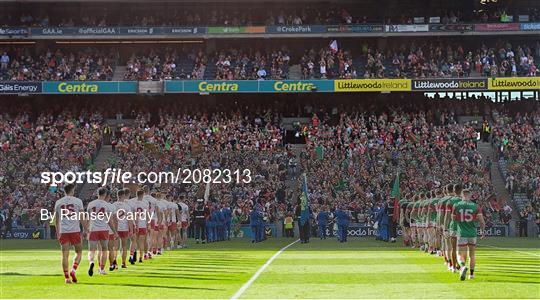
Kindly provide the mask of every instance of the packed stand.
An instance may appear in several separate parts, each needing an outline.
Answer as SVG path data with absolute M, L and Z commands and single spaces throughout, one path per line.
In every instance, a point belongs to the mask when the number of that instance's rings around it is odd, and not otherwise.
M 474 190 L 474 199 L 478 199 L 482 202 L 491 203 L 498 208 L 500 204 L 494 198 L 489 174 L 485 169 L 482 156 L 477 149 L 475 131 L 471 126 L 459 125 L 453 111 L 444 109 L 420 110 L 408 112 L 396 107 L 380 114 L 363 112 L 359 109 L 349 108 L 345 110 L 335 110 L 331 113 L 313 110 L 311 123 L 302 130 L 308 146 L 302 156 L 302 170 L 306 171 L 315 212 L 323 205 L 347 207 L 352 213 L 354 221 L 368 225 L 373 224 L 375 213 L 389 197 L 395 175 L 399 172 L 401 181 L 401 194 L 423 192 L 452 183 L 466 183 Z M 503 223 L 498 214 L 489 213 L 491 223 Z M 485 210 L 492 209 L 487 204 Z
M 225 202 L 231 204 L 233 227 L 238 231 L 241 224 L 249 223 L 249 214 L 255 203 L 264 207 L 267 222 L 275 220 L 274 209 L 280 202 L 284 203 L 284 183 L 287 173 L 286 167 L 289 155 L 282 142 L 282 131 L 279 125 L 279 114 L 269 110 L 252 115 L 247 114 L 248 109 L 224 112 L 205 110 L 195 107 L 185 106 L 181 109 L 171 103 L 170 107 L 162 107 L 156 116 L 142 111 L 138 113 L 134 125 L 117 129 L 113 137 L 115 154 L 109 161 L 109 166 L 137 172 L 146 171 L 175 171 L 179 169 L 218 169 L 241 170 L 241 182 L 237 182 L 212 184 L 210 201 L 215 202 L 218 208 Z M 205 187 L 203 183 L 184 183 L 172 185 L 162 185 L 175 197 L 182 197 L 191 210 L 195 209 L 196 200 L 203 197 Z M 250 177 L 251 183 L 242 182 Z M 250 169 L 249 174 L 244 173 L 244 169 Z
M 142 80 L 146 81 L 190 79 L 243 80 L 286 79 L 288 75 L 290 58 L 287 50 L 275 50 L 267 52 L 259 51 L 243 51 L 234 49 L 207 54 L 203 51 L 179 52 L 168 48 L 162 55 L 154 50 L 145 55 L 132 55 L 128 62 L 124 80 Z
M 529 217 L 534 220 L 540 220 L 540 171 L 538 167 L 540 164 L 540 107 L 537 105 L 532 107 L 526 112 L 518 112 L 514 114 L 502 114 L 493 130 L 492 138 L 494 146 L 497 150 L 500 157 L 506 161 L 507 170 L 506 177 L 506 187 L 514 197 L 517 193 L 525 194 L 530 203 L 518 203 L 519 215 L 525 218 Z
M 492 45 L 483 44 L 479 47 L 468 47 L 458 43 L 404 43 L 394 49 L 385 52 L 369 46 L 362 46 L 362 56 L 365 62 L 364 78 L 375 78 L 396 77 L 401 78 L 466 77 L 495 77 L 538 76 L 540 61 L 540 42 L 525 44 L 515 44 L 500 41 Z
M 317 52 L 313 49 L 306 51 L 300 60 L 300 65 L 302 69 L 302 79 L 313 79 L 315 78 L 326 79 L 338 78 L 341 79 L 349 79 L 356 78 L 357 76 L 356 70 L 353 64 L 352 51 L 340 49 L 338 50 L 327 47 L 326 48 L 322 48 Z
M 3 158 L 0 162 L 0 196 L 2 200 L 1 212 L 2 218 L 2 235 L 6 234 L 11 228 L 35 228 L 40 225 L 49 225 L 41 223 L 40 216 L 40 209 L 45 208 L 51 211 L 55 201 L 59 198 L 59 192 L 56 187 L 50 187 L 46 184 L 41 183 L 41 172 L 54 172 L 79 171 L 86 170 L 92 167 L 93 157 L 101 142 L 101 128 L 102 118 L 99 113 L 93 113 L 66 109 L 55 112 L 49 111 L 44 111 L 34 116 L 24 111 L 6 112 L 0 115 L 0 149 Z
M 239 80 L 254 79 L 258 80 L 271 79 L 275 79 L 279 80 L 288 78 L 289 64 L 290 58 L 286 51 L 278 50 L 270 51 L 266 53 L 259 51 L 245 51 L 231 50 L 229 51 L 220 51 L 214 54 L 211 60 L 215 67 L 215 76 L 211 78 L 219 80 Z
M 40 11 L 39 6 L 33 6 L 26 8 L 14 8 L 6 5 L 4 15 L 0 15 L 2 20 L 1 26 L 63 27 L 87 26 L 92 27 L 121 26 L 241 26 L 264 25 L 302 25 L 363 24 L 422 24 L 430 22 L 445 24 L 472 23 L 487 23 L 536 22 L 540 21 L 540 9 L 536 7 L 521 7 L 517 8 L 498 5 L 487 6 L 470 11 L 457 9 L 443 8 L 436 10 L 415 6 L 413 8 L 398 4 L 388 3 L 389 11 L 381 12 L 375 5 L 367 6 L 315 4 L 301 5 L 289 4 L 285 6 L 255 6 L 243 9 L 233 8 L 223 5 L 215 4 L 213 9 L 202 9 L 192 6 L 177 7 L 173 5 L 162 7 L 154 5 L 147 7 L 143 6 L 137 7 L 131 14 L 123 14 L 123 7 L 110 4 L 105 11 L 94 7 L 82 8 L 78 6 L 72 8 L 73 12 L 66 17 L 66 11 L 70 11 L 69 6 L 64 7 L 62 12 L 47 8 L 48 14 L 33 11 Z M 520 20 L 519 16 L 528 16 Z
M 53 50 L 49 49 L 43 53 L 37 54 L 31 54 L 29 48 L 16 48 L 14 49 L 0 49 L 0 80 L 13 81 L 53 81 L 76 80 L 74 81 L 112 80 L 112 78 L 117 59 L 116 55 L 103 49 L 87 49 L 83 51 L 79 51 Z

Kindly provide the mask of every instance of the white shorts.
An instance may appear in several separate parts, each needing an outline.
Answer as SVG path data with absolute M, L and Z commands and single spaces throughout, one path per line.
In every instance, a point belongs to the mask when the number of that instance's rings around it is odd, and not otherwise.
M 467 245 L 475 246 L 477 242 L 477 237 L 458 237 L 457 242 L 457 246 L 469 246 Z

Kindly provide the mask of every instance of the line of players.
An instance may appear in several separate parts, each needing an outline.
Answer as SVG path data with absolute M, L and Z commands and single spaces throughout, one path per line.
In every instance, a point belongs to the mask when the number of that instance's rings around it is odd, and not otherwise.
M 97 193 L 97 198 L 89 203 L 85 209 L 81 199 L 74 197 L 75 186 L 67 183 L 64 187 L 65 196 L 56 201 L 54 210 L 56 227 L 58 238 L 62 251 L 62 267 L 66 283 L 77 283 L 76 272 L 82 257 L 82 236 L 87 237 L 89 248 L 88 256 L 89 264 L 88 275 L 93 276 L 96 259 L 99 266 L 99 274 L 106 275 L 105 266 L 108 259 L 110 264 L 109 271 L 118 270 L 117 259 L 118 252 L 121 248 L 121 267 L 126 268 L 127 255 L 129 250 L 129 262 L 134 265 L 137 261 L 137 252 L 139 263 L 156 255 L 162 254 L 165 249 L 179 248 L 186 247 L 187 237 L 187 229 L 189 225 L 189 207 L 181 201 L 175 201 L 170 197 L 157 192 L 151 195 L 147 186 L 135 191 L 127 189 L 122 189 L 117 192 L 117 200 L 111 203 L 111 196 L 109 190 L 105 188 L 98 188 Z M 68 271 L 69 259 L 69 253 L 72 245 L 75 249 L 75 257 L 70 271 Z M 85 218 L 78 217 L 86 213 L 101 217 Z M 65 210 L 69 211 L 68 217 L 59 217 Z M 112 215 L 111 219 L 103 218 L 106 214 Z M 132 214 L 132 218 L 125 217 L 124 214 Z
M 473 279 L 476 262 L 475 252 L 477 241 L 477 234 L 478 222 L 483 239 L 485 230 L 485 223 L 480 205 L 471 200 L 471 190 L 465 189 L 459 184 L 454 184 L 424 193 L 414 194 L 408 194 L 399 201 L 400 209 L 400 224 L 403 229 L 404 244 L 432 254 L 436 254 L 444 257 L 445 264 L 450 272 L 460 272 L 460 280 L 465 280 L 470 269 L 469 279 Z M 469 266 L 466 265 L 469 259 Z

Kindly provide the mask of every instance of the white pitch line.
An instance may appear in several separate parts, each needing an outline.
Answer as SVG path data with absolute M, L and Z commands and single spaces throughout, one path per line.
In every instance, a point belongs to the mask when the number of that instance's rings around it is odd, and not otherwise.
M 516 250 L 510 248 L 498 247 L 484 244 L 480 244 L 480 246 L 484 246 L 488 247 L 502 250 L 511 251 L 513 252 L 525 254 L 533 256 L 540 257 L 540 254 L 533 253 L 524 251 Z
M 252 284 L 273 261 L 285 250 L 299 241 L 298 239 L 282 248 L 271 257 L 264 265 L 260 267 L 256 273 L 229 299 L 234 300 L 235 300 L 239 298 Z

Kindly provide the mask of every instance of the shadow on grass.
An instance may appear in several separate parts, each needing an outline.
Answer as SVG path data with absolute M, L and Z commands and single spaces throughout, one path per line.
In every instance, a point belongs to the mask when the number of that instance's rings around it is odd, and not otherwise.
M 43 276 L 53 277 L 57 277 L 60 275 L 56 274 L 32 274 L 13 272 L 3 272 L 5 273 L 0 273 L 0 276 L 23 276 L 34 277 L 34 276 L 38 277 Z
M 139 284 L 129 283 L 120 283 L 116 282 L 112 283 L 96 283 L 80 282 L 82 283 L 77 283 L 77 285 L 87 285 L 106 286 L 110 286 L 117 287 L 121 286 L 130 287 L 151 288 L 164 288 L 168 289 L 189 290 L 199 290 L 214 291 L 218 291 L 221 289 L 205 288 L 192 287 L 178 286 L 174 286 L 152 285 Z

